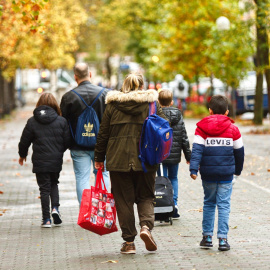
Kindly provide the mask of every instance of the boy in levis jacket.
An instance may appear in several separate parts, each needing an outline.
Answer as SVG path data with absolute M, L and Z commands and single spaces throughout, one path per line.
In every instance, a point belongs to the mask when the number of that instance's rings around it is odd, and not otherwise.
M 227 239 L 227 235 L 229 228 L 228 224 L 229 218 L 233 175 L 240 175 L 243 168 L 244 158 L 244 148 L 241 135 L 239 129 L 234 125 L 234 121 L 227 117 L 228 113 L 228 101 L 226 97 L 220 95 L 216 95 L 210 100 L 209 107 L 210 116 L 206 117 L 199 122 L 197 124 L 190 163 L 190 175 L 195 181 L 199 169 L 200 171 L 204 193 L 203 220 L 202 225 L 203 233 L 203 238 L 200 244 L 201 247 L 206 248 L 212 247 L 212 240 L 214 225 L 215 213 L 216 205 L 218 209 L 218 227 L 217 236 L 219 240 L 219 251 L 225 251 L 230 249 Z

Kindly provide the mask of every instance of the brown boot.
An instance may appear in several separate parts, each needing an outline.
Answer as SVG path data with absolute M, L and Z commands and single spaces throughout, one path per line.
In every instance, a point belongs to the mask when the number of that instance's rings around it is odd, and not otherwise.
M 156 251 L 157 249 L 157 245 L 154 240 L 148 227 L 147 226 L 143 226 L 141 229 L 140 234 L 141 239 L 145 242 L 145 246 L 148 251 Z
M 136 250 L 135 245 L 132 241 L 131 243 L 124 242 L 122 245 L 122 246 L 121 250 L 120 250 L 122 254 L 136 254 Z

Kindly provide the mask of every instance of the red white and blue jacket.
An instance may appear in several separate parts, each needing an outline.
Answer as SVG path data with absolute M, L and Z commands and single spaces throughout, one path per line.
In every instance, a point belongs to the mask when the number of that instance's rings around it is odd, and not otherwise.
M 214 114 L 216 115 L 211 115 L 203 119 L 199 122 L 197 124 L 190 163 L 190 173 L 196 175 L 199 169 L 203 181 L 227 182 L 232 181 L 234 175 L 240 175 L 243 168 L 244 158 L 244 148 L 242 138 L 239 129 L 234 125 L 234 121 L 224 115 Z

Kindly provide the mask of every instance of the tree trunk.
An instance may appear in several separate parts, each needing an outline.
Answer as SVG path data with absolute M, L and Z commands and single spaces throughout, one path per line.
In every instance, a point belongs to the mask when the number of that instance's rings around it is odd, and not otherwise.
M 111 83 L 112 69 L 110 64 L 110 60 L 111 54 L 110 51 L 107 55 L 106 60 L 106 66 L 107 74 L 108 86 L 106 86 L 110 88 L 111 87 Z
M 265 71 L 265 74 L 267 85 L 268 101 L 268 110 L 270 116 L 270 70 L 268 67 Z
M 263 100 L 263 91 L 262 93 L 263 85 L 263 73 L 259 72 L 257 74 L 256 90 L 255 97 L 254 117 L 253 121 L 255 125 L 260 125 L 262 124 L 263 114 L 263 106 L 262 108 Z
M 2 77 L 1 70 L 0 71 L 0 120 L 3 117 L 4 113 L 4 78 Z
M 261 125 L 263 120 L 263 74 L 265 69 L 269 64 L 269 54 L 268 49 L 269 51 L 268 39 L 266 25 L 266 17 L 265 0 L 258 0 L 254 2 L 257 4 L 256 17 L 256 21 L 257 43 L 257 52 L 256 56 L 257 68 L 257 77 L 256 90 L 255 99 L 254 116 L 253 120 L 254 124 Z

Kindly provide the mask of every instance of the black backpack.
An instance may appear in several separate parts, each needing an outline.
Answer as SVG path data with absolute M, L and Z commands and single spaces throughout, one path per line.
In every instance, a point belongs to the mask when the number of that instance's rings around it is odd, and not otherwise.
M 179 91 L 183 91 L 185 88 L 184 84 L 182 83 L 184 82 L 179 82 L 178 87 Z

